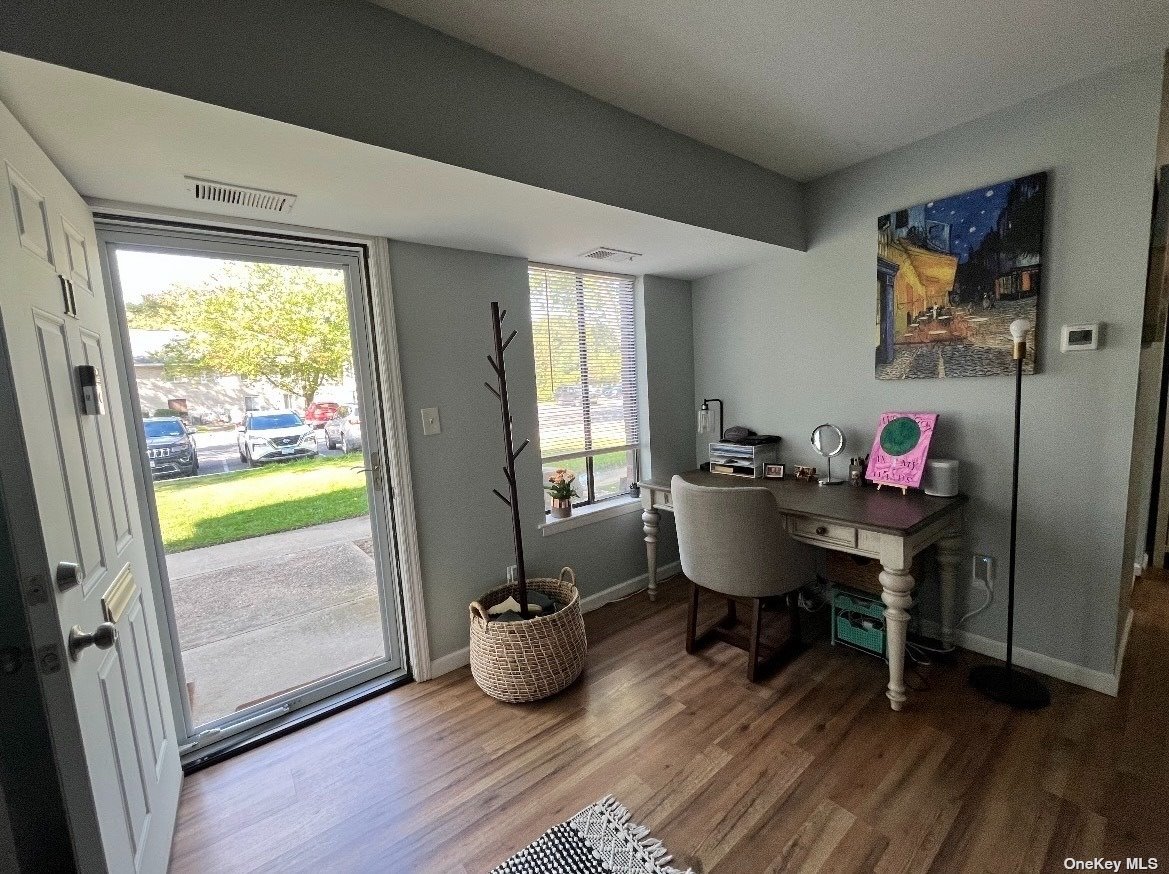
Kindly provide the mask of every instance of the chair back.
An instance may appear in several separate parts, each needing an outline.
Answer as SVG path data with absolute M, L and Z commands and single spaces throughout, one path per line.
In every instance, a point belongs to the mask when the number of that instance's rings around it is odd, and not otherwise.
M 773 597 L 793 591 L 813 581 L 816 573 L 815 555 L 812 548 L 789 537 L 774 497 L 767 488 L 755 486 L 715 487 L 696 485 L 675 474 L 671 483 L 672 504 L 674 508 L 682 569 L 687 578 L 704 588 L 730 595 L 745 597 Z

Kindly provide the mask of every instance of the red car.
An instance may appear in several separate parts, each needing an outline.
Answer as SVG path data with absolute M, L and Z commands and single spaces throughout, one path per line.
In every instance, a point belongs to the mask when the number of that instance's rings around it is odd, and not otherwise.
M 323 428 L 325 424 L 337 414 L 339 408 L 339 404 L 332 402 L 313 402 L 307 408 L 303 418 L 306 423 L 317 429 Z

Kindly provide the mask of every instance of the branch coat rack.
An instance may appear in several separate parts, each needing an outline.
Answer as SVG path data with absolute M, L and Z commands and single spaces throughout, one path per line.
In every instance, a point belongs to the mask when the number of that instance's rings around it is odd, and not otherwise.
M 498 301 L 492 301 L 491 306 L 494 342 L 494 356 L 486 356 L 496 376 L 496 387 L 485 381 L 484 386 L 499 400 L 501 413 L 505 461 L 503 471 L 508 487 L 508 496 L 503 495 L 498 489 L 491 490 L 511 509 L 515 557 L 517 572 L 517 589 L 516 598 L 520 606 L 520 614 L 523 619 L 531 618 L 528 603 L 527 580 L 524 556 L 521 523 L 518 505 L 517 482 L 515 463 L 520 454 L 530 443 L 526 438 L 518 448 L 514 448 L 513 425 L 509 404 L 505 358 L 505 351 L 518 334 L 514 329 L 507 338 L 503 340 L 503 322 L 506 316 L 506 310 L 500 310 Z

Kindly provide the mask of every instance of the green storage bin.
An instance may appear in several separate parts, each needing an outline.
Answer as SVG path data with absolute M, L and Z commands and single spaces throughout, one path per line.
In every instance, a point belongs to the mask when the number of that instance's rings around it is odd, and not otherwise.
M 857 593 L 834 589 L 832 600 L 832 644 L 840 642 L 883 657 L 886 649 L 884 606 L 880 600 Z

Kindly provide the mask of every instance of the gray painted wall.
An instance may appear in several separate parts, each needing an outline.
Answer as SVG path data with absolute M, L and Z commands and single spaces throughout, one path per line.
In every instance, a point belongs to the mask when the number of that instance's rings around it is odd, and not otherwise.
M 468 646 L 468 603 L 503 581 L 506 567 L 513 563 L 509 510 L 491 492 L 492 485 L 503 490 L 501 438 L 498 403 L 481 384 L 491 376 L 485 356 L 491 351 L 489 303 L 497 299 L 508 312 L 506 325 L 520 332 L 507 353 L 510 399 L 517 438 L 534 440 L 517 462 L 528 574 L 553 577 L 564 564 L 574 566 L 583 597 L 634 578 L 646 572 L 640 513 L 632 513 L 543 538 L 538 527 L 544 520 L 537 435 L 538 416 L 526 260 L 409 243 L 391 243 L 391 272 L 428 627 L 434 659 Z M 647 345 L 654 350 L 668 343 L 687 361 L 691 356 L 689 324 L 672 313 L 658 320 L 659 290 L 669 288 L 668 301 L 689 308 L 689 284 L 650 279 L 650 311 L 647 316 Z M 649 397 L 689 398 L 693 384 L 690 370 L 654 370 L 648 381 Z M 654 446 L 664 457 L 687 457 L 692 427 L 679 435 L 663 425 Z M 439 407 L 442 434 L 422 436 L 420 409 Z M 662 565 L 677 559 L 673 529 L 663 525 Z
M 696 408 L 693 404 L 694 369 L 693 352 L 693 320 L 690 282 L 646 275 L 638 283 L 644 317 L 645 352 L 638 364 L 644 366 L 643 424 L 650 442 L 649 452 L 642 460 L 643 476 L 657 480 L 668 480 L 671 475 L 693 468 L 691 437 L 696 431 Z
M 828 419 L 845 429 L 849 443 L 844 456 L 866 452 L 882 410 L 923 409 L 941 413 L 933 453 L 963 460 L 963 488 L 971 494 L 967 526 L 969 550 L 993 554 L 999 559 L 999 594 L 992 608 L 969 623 L 969 630 L 994 639 L 1004 637 L 1013 383 L 1007 378 L 880 382 L 874 380 L 875 228 L 879 214 L 1046 168 L 1050 173 L 1044 288 L 1040 311 L 1040 373 L 1024 381 L 1024 396 L 1017 644 L 1098 671 L 1112 672 L 1118 597 L 1126 558 L 1122 551 L 1137 375 L 1162 63 L 1157 57 L 1100 75 L 833 175 L 807 187 L 810 251 L 694 283 L 696 399 L 706 393 L 728 399 L 728 425 L 741 423 L 783 435 L 786 462 L 817 463 L 807 440 L 812 427 Z M 1106 347 L 1094 354 L 1060 355 L 1057 340 L 1062 323 L 1107 322 Z
M 0 49 L 19 54 L 611 205 L 784 246 L 804 248 L 799 186 L 792 180 L 681 135 L 362 0 L 249 0 L 209 0 L 193 4 L 159 0 L 98 4 L 77 0 L 58 0 L 52 4 L 27 0 L 5 3 Z

